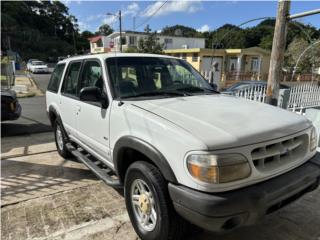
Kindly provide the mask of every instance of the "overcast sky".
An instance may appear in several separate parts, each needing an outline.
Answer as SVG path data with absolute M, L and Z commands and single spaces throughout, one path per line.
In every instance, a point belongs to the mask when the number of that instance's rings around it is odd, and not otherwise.
M 135 29 L 142 32 L 145 26 L 144 22 L 147 22 L 153 31 L 160 31 L 163 27 L 178 24 L 189 26 L 201 31 L 213 30 L 221 26 L 226 23 L 229 23 L 237 25 L 247 20 L 260 17 L 275 17 L 277 8 L 277 1 L 168 1 L 165 5 L 163 1 L 73 1 L 65 0 L 64 2 L 69 8 L 69 12 L 77 17 L 81 30 L 85 30 L 96 31 L 101 24 L 106 23 L 110 24 L 117 32 L 119 24 L 113 16 L 107 16 L 106 13 L 115 13 L 121 9 L 123 16 L 123 28 L 126 30 L 133 30 L 134 22 L 136 27 L 142 24 L 141 28 Z M 320 1 L 292 1 L 291 6 L 291 13 L 295 13 L 320 8 Z M 305 23 L 309 23 L 320 29 L 320 15 L 313 15 L 315 16 L 306 17 L 298 20 Z M 243 27 L 255 25 L 259 22 L 255 22 Z

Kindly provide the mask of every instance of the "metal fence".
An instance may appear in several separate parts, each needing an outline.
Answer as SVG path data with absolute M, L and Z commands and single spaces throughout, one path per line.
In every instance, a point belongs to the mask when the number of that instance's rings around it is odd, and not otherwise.
M 320 85 L 316 82 L 311 83 L 301 83 L 290 87 L 290 89 L 280 90 L 278 106 L 295 112 L 302 112 L 304 109 L 314 107 L 320 107 Z M 265 102 L 266 98 L 266 86 L 255 86 L 253 85 L 240 90 L 234 92 L 232 95 L 254 101 Z
M 251 100 L 261 102 L 265 102 L 266 96 L 266 86 L 261 86 L 253 85 L 240 90 L 239 90 L 234 93 L 235 96 Z
M 287 105 L 287 109 L 289 109 L 293 111 L 301 111 L 306 108 L 316 107 L 320 107 L 320 84 L 316 82 L 312 83 L 313 82 L 309 83 L 304 83 L 295 85 L 290 88 L 290 92 L 288 101 Z

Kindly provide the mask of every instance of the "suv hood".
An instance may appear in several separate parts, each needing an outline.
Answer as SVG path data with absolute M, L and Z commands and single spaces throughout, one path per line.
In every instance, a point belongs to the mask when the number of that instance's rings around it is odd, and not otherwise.
M 187 131 L 207 145 L 209 150 L 214 150 L 247 145 L 265 141 L 282 137 L 301 131 L 311 126 L 310 122 L 306 118 L 294 113 L 275 107 L 265 104 L 220 94 L 214 95 L 202 95 L 187 97 L 170 98 L 142 101 L 135 101 L 133 105 L 164 118 Z

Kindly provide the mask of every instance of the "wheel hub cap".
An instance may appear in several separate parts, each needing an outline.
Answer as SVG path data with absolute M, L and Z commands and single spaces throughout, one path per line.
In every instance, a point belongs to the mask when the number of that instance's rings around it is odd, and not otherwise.
M 146 214 L 150 214 L 151 206 L 149 197 L 145 194 L 141 194 L 139 197 L 139 205 L 142 212 L 142 213 Z
M 135 179 L 137 180 L 134 180 L 131 186 L 131 193 L 130 191 L 133 211 L 138 224 L 142 228 L 146 231 L 151 231 L 155 228 L 157 220 L 157 215 L 155 201 L 152 192 L 147 184 L 144 180 L 140 179 Z

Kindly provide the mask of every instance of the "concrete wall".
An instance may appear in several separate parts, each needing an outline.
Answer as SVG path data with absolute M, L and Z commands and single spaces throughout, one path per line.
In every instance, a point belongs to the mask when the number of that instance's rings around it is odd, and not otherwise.
M 203 38 L 193 38 L 179 37 L 165 36 L 159 35 L 157 36 L 159 43 L 164 45 L 164 49 L 180 49 L 185 47 L 188 48 L 204 48 L 205 46 L 205 39 Z M 148 36 L 146 34 L 128 33 L 124 33 L 122 37 L 126 38 L 126 44 L 122 45 L 123 50 L 127 49 L 130 47 L 138 47 L 138 42 L 139 44 L 140 39 L 145 38 Z M 103 43 L 105 48 L 109 48 L 110 46 L 109 42 L 113 41 L 114 43 L 114 47 L 111 51 L 119 51 L 120 49 L 120 39 L 119 35 L 118 35 L 112 38 L 105 36 L 103 38 Z M 134 44 L 130 44 L 130 36 L 135 38 Z M 166 43 L 166 39 L 170 41 L 171 39 L 172 43 Z M 91 47 L 91 52 L 93 52 L 93 50 Z

